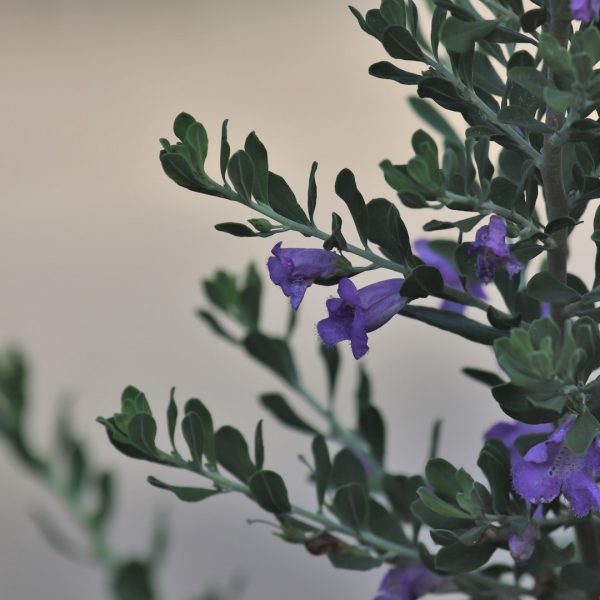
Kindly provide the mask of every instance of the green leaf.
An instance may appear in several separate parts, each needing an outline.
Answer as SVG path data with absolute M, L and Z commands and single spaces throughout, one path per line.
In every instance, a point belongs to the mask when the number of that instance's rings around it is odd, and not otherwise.
M 155 441 L 157 430 L 156 423 L 152 416 L 145 413 L 140 413 L 133 416 L 129 422 L 128 427 L 128 435 L 131 442 L 139 449 L 150 456 L 156 456 L 157 452 Z
M 150 567 L 147 563 L 133 560 L 121 563 L 113 569 L 111 586 L 111 590 L 115 600 L 139 600 L 143 598 L 145 600 L 155 600 L 156 595 L 153 589 L 151 572 Z
M 202 453 L 204 443 L 202 425 L 200 418 L 197 414 L 192 412 L 185 415 L 181 425 L 183 435 L 190 452 L 193 463 L 198 470 L 202 468 Z
M 247 152 L 239 149 L 231 158 L 228 165 L 227 172 L 234 188 L 239 195 L 242 201 L 246 204 L 250 204 L 253 190 L 255 176 L 253 163 Z
M 446 49 L 458 53 L 465 53 L 469 51 L 473 48 L 475 43 L 482 40 L 497 28 L 498 24 L 497 20 L 481 21 L 473 21 L 467 22 L 452 16 L 444 21 L 440 31 L 440 39 Z
M 202 430 L 202 439 L 203 443 L 202 450 L 206 458 L 208 464 L 211 469 L 216 470 L 216 459 L 213 422 L 210 412 L 200 400 L 193 398 L 188 401 L 184 407 L 184 411 L 186 415 L 193 413 L 199 418 Z
M 369 406 L 360 411 L 359 418 L 359 430 L 369 445 L 374 456 L 380 463 L 383 462 L 385 447 L 385 423 L 379 411 L 373 406 Z
M 314 213 L 316 208 L 317 196 L 316 172 L 318 167 L 318 163 L 316 161 L 312 163 L 310 174 L 309 176 L 308 193 L 308 200 L 307 202 L 309 219 L 311 223 L 314 223 Z
M 406 14 L 403 0 L 382 0 L 380 10 L 382 17 L 391 25 L 398 25 L 405 26 L 406 22 Z
M 419 265 L 412 270 L 410 274 L 406 279 L 400 291 L 402 297 L 417 298 L 426 297 L 429 295 L 437 295 L 443 293 L 444 282 L 441 274 L 437 268 L 427 265 Z
M 473 379 L 490 387 L 504 383 L 503 380 L 495 373 L 475 368 L 466 367 L 461 370 L 464 374 Z
M 185 146 L 190 149 L 192 157 L 194 161 L 194 166 L 202 173 L 204 173 L 204 165 L 208 151 L 208 138 L 207 133 L 203 125 L 198 122 L 193 122 L 186 130 L 184 142 Z
M 409 103 L 411 107 L 417 115 L 445 138 L 448 143 L 459 148 L 463 148 L 463 143 L 452 127 L 445 118 L 428 102 L 418 97 L 409 97 Z
M 547 12 L 545 8 L 534 8 L 536 9 L 529 10 L 522 15 L 520 19 L 522 28 L 524 32 L 533 33 L 537 29 L 547 23 Z
M 298 376 L 294 363 L 292 354 L 286 341 L 277 338 L 273 338 L 257 332 L 251 332 L 245 338 L 243 343 L 248 353 L 260 362 L 292 385 L 298 384 Z
M 281 422 L 288 427 L 307 433 L 313 434 L 317 433 L 313 427 L 300 418 L 290 406 L 284 397 L 277 393 L 267 393 L 261 395 L 259 399 L 262 405 Z
M 182 112 L 174 119 L 173 131 L 175 135 L 183 142 L 189 127 L 195 123 L 196 123 L 196 119 L 188 113 Z
M 371 405 L 371 388 L 369 376 L 361 365 L 358 370 L 359 372 L 359 380 L 355 395 L 356 399 L 357 409 L 359 413 L 364 409 Z
M 212 489 L 199 488 L 175 486 L 165 483 L 151 476 L 147 478 L 148 483 L 158 488 L 170 491 L 176 495 L 181 500 L 187 502 L 199 502 L 220 493 L 218 490 Z
M 416 85 L 421 78 L 421 75 L 411 73 L 401 69 L 386 61 L 383 61 L 372 64 L 369 68 L 369 74 L 378 78 L 392 80 L 404 85 Z
M 479 568 L 487 563 L 496 549 L 496 545 L 490 542 L 486 542 L 470 546 L 466 546 L 459 542 L 456 542 L 441 549 L 435 558 L 435 565 L 439 570 L 451 573 L 462 573 L 472 571 Z
M 334 458 L 331 473 L 331 484 L 334 488 L 338 488 L 350 483 L 356 483 L 368 491 L 367 479 L 365 471 L 361 462 L 352 451 L 347 448 L 343 448 L 338 452 Z
M 249 479 L 256 471 L 256 466 L 251 462 L 248 446 L 242 434 L 236 429 L 230 426 L 223 426 L 215 433 L 215 443 L 217 459 L 220 464 L 237 478 L 243 482 L 247 483 Z
M 486 313 L 489 323 L 494 327 L 498 329 L 510 330 L 514 327 L 518 327 L 522 320 L 522 315 L 519 314 L 515 315 L 507 315 L 490 305 L 487 310 Z
M 544 99 L 547 105 L 556 110 L 562 112 L 566 111 L 572 105 L 575 100 L 575 95 L 569 91 L 563 91 L 555 88 L 545 87 L 543 93 Z
M 575 421 L 569 430 L 565 439 L 567 447 L 576 454 L 581 455 L 585 454 L 593 441 L 600 433 L 600 423 L 596 418 L 589 410 L 585 409 L 581 415 L 578 415 Z
M 354 175 L 349 169 L 343 169 L 337 176 L 335 184 L 335 193 L 344 201 L 348 208 L 354 221 L 356 229 L 363 245 L 367 245 L 368 229 L 368 215 L 364 199 L 357 187 Z
M 341 251 L 345 251 L 347 248 L 347 243 L 341 231 L 342 225 L 342 219 L 337 213 L 332 212 L 331 234 L 324 242 L 322 247 L 326 250 L 331 250 L 335 248 L 339 249 Z
M 312 450 L 315 467 L 315 484 L 319 509 L 322 509 L 327 488 L 329 483 L 331 471 L 331 462 L 327 445 L 325 438 L 321 434 L 314 436 L 312 443 Z
M 489 482 L 491 490 L 494 511 L 499 514 L 507 514 L 509 511 L 509 499 L 511 488 L 511 460 L 510 455 L 505 445 L 498 440 L 492 439 L 485 442 L 485 444 L 479 455 L 477 463 Z
M 172 388 L 171 390 L 169 403 L 167 411 L 167 418 L 169 437 L 172 447 L 175 451 L 175 433 L 177 424 L 178 412 L 177 406 L 175 400 L 175 388 Z
M 236 237 L 256 237 L 260 235 L 260 234 L 254 231 L 246 225 L 244 224 L 233 222 L 226 222 L 220 223 L 214 226 L 217 231 L 223 232 L 227 233 Z
M 220 171 L 224 182 L 225 182 L 226 174 L 230 156 L 230 146 L 228 142 L 228 138 L 227 131 L 228 120 L 224 119 L 222 126 L 221 135 L 220 160 Z
M 417 491 L 425 483 L 420 476 L 415 476 L 409 477 L 401 475 L 392 475 L 386 474 L 383 479 L 382 488 L 386 496 L 396 515 L 403 521 L 410 521 L 414 522 L 414 517 L 411 508 L 412 503 L 418 498 Z
M 400 311 L 401 315 L 421 321 L 427 324 L 458 335 L 474 342 L 486 345 L 492 345 L 495 340 L 506 335 L 506 332 L 481 324 L 460 314 L 450 311 L 436 309 L 428 307 L 407 306 Z
M 394 25 L 386 28 L 383 34 L 382 43 L 385 49 L 393 58 L 405 60 L 410 60 L 426 62 L 425 57 L 413 35 L 405 28 L 399 25 Z
M 286 487 L 282 478 L 276 473 L 272 471 L 264 470 L 256 472 L 250 479 L 248 483 L 251 491 L 259 506 L 268 512 L 279 514 L 290 512 L 291 508 Z
M 428 489 L 422 486 L 417 492 L 419 497 L 425 506 L 442 517 L 447 517 L 459 519 L 467 519 L 471 518 L 471 515 L 460 508 L 443 500 Z
M 298 203 L 293 192 L 285 180 L 279 175 L 269 172 L 268 191 L 269 202 L 271 206 L 278 214 L 299 224 L 310 225 L 310 221 Z
M 337 489 L 333 501 L 333 510 L 342 522 L 353 528 L 356 532 L 360 532 L 364 526 L 368 515 L 368 501 L 363 487 L 355 483 L 350 483 Z
M 588 56 L 592 65 L 595 65 L 600 59 L 600 32 L 594 27 L 588 27 L 584 29 L 580 29 L 573 37 L 572 42 L 573 51 L 579 53 L 579 52 L 584 53 Z
M 178 185 L 196 192 L 216 196 L 223 197 L 222 191 L 215 188 L 214 182 L 201 175 L 194 172 L 186 160 L 182 155 L 163 151 L 160 155 L 161 164 L 166 175 Z
M 368 34 L 378 39 L 379 39 L 377 32 L 368 24 L 366 20 L 363 16 L 357 9 L 352 6 L 348 6 L 350 10 L 357 20 L 362 30 Z
M 382 564 L 382 560 L 368 556 L 348 554 L 338 554 L 330 553 L 327 556 L 333 567 L 337 569 L 341 569 L 359 571 L 365 571 L 380 567 Z
M 220 323 L 212 314 L 207 311 L 199 310 L 197 313 L 198 317 L 204 321 L 210 328 L 214 333 L 233 343 L 237 343 L 236 338 L 223 328 L 223 327 Z
M 543 100 L 544 88 L 548 87 L 548 82 L 545 76 L 535 68 L 530 66 L 514 66 L 508 72 L 508 77 L 509 81 L 517 84 L 526 90 L 535 98 L 540 101 Z
M 255 431 L 255 463 L 258 470 L 262 470 L 264 463 L 264 447 L 262 427 L 262 419 L 257 424 Z
M 530 279 L 527 285 L 527 291 L 528 295 L 538 300 L 558 304 L 566 304 L 579 300 L 581 296 L 577 291 L 561 282 L 548 272 L 544 271 L 536 274 Z
M 319 351 L 326 367 L 328 382 L 328 390 L 330 398 L 332 397 L 335 390 L 338 372 L 339 372 L 340 362 L 340 354 L 337 346 L 328 347 L 322 344 L 319 344 Z
M 405 533 L 397 518 L 390 513 L 387 509 L 373 499 L 370 499 L 368 510 L 368 526 L 371 532 L 378 536 L 397 544 L 408 546 L 410 545 Z
M 457 469 L 450 463 L 444 459 L 440 458 L 431 458 L 426 465 L 426 478 L 436 494 L 440 495 L 445 499 L 453 501 L 458 493 L 462 490 L 456 479 Z
M 432 220 L 426 223 L 423 227 L 423 231 L 431 231 L 444 230 L 452 228 L 457 228 L 463 233 L 469 232 L 480 222 L 484 215 L 477 215 L 475 216 L 464 219 L 454 222 L 447 222 L 436 220 Z
M 369 240 L 379 245 L 384 253 L 391 259 L 403 264 L 412 262 L 413 258 L 409 235 L 405 225 L 400 216 L 398 209 L 388 201 L 380 197 L 369 202 L 367 206 L 369 228 L 368 235 Z
M 567 228 L 569 233 L 574 229 L 574 227 L 580 223 L 576 221 L 573 218 L 566 216 L 562 217 L 559 217 L 552 220 L 545 226 L 544 231 L 545 233 L 550 234 L 563 229 Z
M 551 33 L 541 33 L 539 44 L 538 51 L 548 67 L 556 74 L 568 78 L 573 78 L 575 73 L 572 58 L 568 51 L 562 47 L 558 40 Z
M 265 147 L 257 136 L 255 132 L 251 132 L 248 136 L 245 142 L 244 149 L 251 159 L 254 166 L 254 179 L 253 194 L 258 201 L 264 204 L 268 204 L 268 184 L 269 176 L 267 151 Z
M 501 122 L 516 126 L 524 130 L 536 133 L 551 133 L 555 131 L 554 128 L 544 123 L 533 118 L 526 109 L 520 106 L 516 106 L 512 105 L 504 108 L 497 112 L 498 118 Z

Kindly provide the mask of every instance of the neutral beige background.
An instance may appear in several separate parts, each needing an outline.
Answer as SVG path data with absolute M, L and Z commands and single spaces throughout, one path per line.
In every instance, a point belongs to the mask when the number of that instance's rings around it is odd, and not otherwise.
M 376 164 L 385 157 L 401 163 L 409 157 L 409 135 L 417 125 L 406 103 L 407 89 L 367 76 L 368 65 L 385 57 L 381 46 L 361 32 L 342 1 L 240 0 L 112 1 L 74 0 L 2 0 L 0 26 L 2 82 L 0 264 L 0 342 L 22 345 L 34 363 L 32 428 L 43 448 L 51 438 L 49 427 L 61 395 L 76 398 L 75 421 L 100 463 L 116 468 L 121 486 L 113 540 L 122 551 L 145 551 L 151 519 L 159 508 L 169 509 L 173 540 L 160 583 L 168 600 L 185 600 L 210 583 L 225 584 L 236 573 L 247 579 L 246 599 L 371 599 L 382 572 L 334 572 L 328 564 L 274 538 L 266 525 L 246 526 L 245 519 L 265 516 L 254 505 L 238 497 L 188 506 L 144 483 L 149 473 L 177 480 L 176 475 L 122 457 L 110 448 L 94 418 L 115 411 L 122 387 L 132 382 L 145 390 L 158 413 L 166 406 L 170 386 L 177 385 L 180 402 L 195 394 L 209 402 L 218 423 L 232 422 L 249 435 L 260 416 L 255 394 L 281 388 L 276 380 L 209 333 L 192 314 L 203 302 L 198 283 L 220 266 L 241 270 L 251 258 L 264 265 L 273 240 L 238 240 L 213 231 L 214 223 L 251 217 L 237 207 L 178 188 L 163 175 L 157 158 L 159 137 L 170 136 L 173 117 L 184 109 L 205 123 L 212 142 L 211 169 L 217 173 L 216 151 L 222 118 L 229 117 L 232 147 L 237 148 L 253 128 L 269 148 L 271 167 L 285 176 L 303 200 L 311 160 L 319 160 L 320 220 L 326 228 L 332 207 L 345 214 L 333 191 L 334 176 L 343 166 L 352 168 L 366 197 L 392 196 Z M 388 418 L 390 467 L 399 471 L 417 469 L 423 464 L 432 419 L 444 418 L 443 454 L 458 464 L 472 467 L 481 432 L 500 414 L 483 388 L 460 375 L 461 365 L 493 366 L 488 350 L 428 329 L 417 323 L 398 319 L 372 336 L 372 350 L 365 362 L 377 376 L 377 400 Z M 46 546 L 33 525 L 29 513 L 44 505 L 61 512 L 6 454 L 0 460 L 1 481 L 0 599 L 12 600 L 105 598 L 98 571 L 73 565 Z M 313 495 L 296 455 L 308 450 L 308 439 L 282 430 L 266 416 L 267 465 L 287 473 L 294 502 L 313 507 Z M 313 323 L 324 315 L 323 301 L 331 290 L 316 289 L 306 296 L 296 342 L 306 353 L 302 366 L 317 392 L 323 390 Z M 277 291 L 269 289 L 265 314 L 273 331 L 282 326 L 286 303 Z M 338 403 L 347 415 L 355 375 L 350 354 L 345 349 L 346 381 Z M 403 211 L 413 225 L 435 215 Z M 356 0 L 356 6 L 365 11 L 373 0 Z M 425 364 L 434 364 L 435 374 L 429 374 Z

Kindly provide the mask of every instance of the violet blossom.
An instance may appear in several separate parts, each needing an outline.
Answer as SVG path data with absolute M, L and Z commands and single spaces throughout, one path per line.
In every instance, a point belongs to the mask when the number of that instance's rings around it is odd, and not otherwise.
M 526 563 L 531 557 L 534 551 L 536 542 L 540 539 L 540 534 L 539 529 L 534 523 L 529 523 L 520 535 L 513 533 L 509 534 L 508 547 L 511 555 L 517 564 Z
M 336 276 L 341 276 L 349 273 L 351 265 L 345 258 L 333 252 L 323 249 L 281 248 L 281 241 L 272 248 L 273 256 L 268 259 L 267 265 L 272 282 L 281 287 L 284 294 L 290 299 L 293 310 L 297 310 L 308 287 L 315 281 L 331 279 Z
M 511 464 L 515 464 L 521 457 L 515 446 L 515 442 L 520 436 L 549 433 L 552 431 L 552 424 L 528 424 L 517 421 L 510 422 L 506 421 L 501 421 L 496 423 L 484 433 L 484 440 L 496 439 L 502 442 L 509 451 L 511 459 Z
M 419 239 L 414 242 L 414 249 L 417 256 L 427 265 L 437 268 L 441 275 L 445 284 L 449 287 L 460 290 L 463 289 L 459 273 L 455 266 L 444 256 L 433 249 L 425 239 Z M 466 289 L 473 297 L 484 299 L 488 296 L 479 282 L 467 282 Z M 441 306 L 442 310 L 447 310 L 463 314 L 465 310 L 465 305 L 448 300 L 444 300 Z
M 492 282 L 498 267 L 504 268 L 511 278 L 522 269 L 522 264 L 516 257 L 512 255 L 510 245 L 506 243 L 507 228 L 503 219 L 496 215 L 492 215 L 489 224 L 481 227 L 477 230 L 475 241 L 471 243 L 468 250 L 469 254 L 476 254 L 476 277 L 486 283 Z
M 571 14 L 574 19 L 587 23 L 600 20 L 600 0 L 570 0 L 570 6 Z
M 350 340 L 352 352 L 356 359 L 360 358 L 369 350 L 367 333 L 384 325 L 400 310 L 405 306 L 410 299 L 400 296 L 400 290 L 404 282 L 404 279 L 390 279 L 371 284 L 359 290 L 349 278 L 343 278 L 339 283 L 338 290 L 339 298 L 330 298 L 326 304 L 329 316 L 317 323 L 317 330 L 321 339 L 326 346 L 332 346 L 343 340 Z
M 516 440 L 522 436 L 529 435 L 550 433 L 552 429 L 552 424 L 528 424 L 517 421 L 510 422 L 506 421 L 501 421 L 496 423 L 485 432 L 484 437 L 485 441 L 493 439 L 501 441 L 509 451 L 512 466 L 518 463 L 522 458 L 515 446 Z M 533 523 L 529 523 L 519 536 L 516 532 L 510 532 L 508 540 L 508 548 L 511 555 L 517 564 L 526 563 L 531 557 L 535 549 L 535 545 L 540 537 L 539 528 Z M 533 515 L 537 518 L 541 517 L 541 505 Z
M 512 472 L 514 489 L 526 500 L 535 504 L 545 504 L 551 502 L 562 493 L 576 516 L 583 517 L 593 511 L 600 510 L 600 490 L 594 479 L 600 476 L 600 438 L 596 437 L 584 454 L 579 455 L 569 450 L 565 443 L 566 436 L 574 422 L 575 418 L 568 418 L 546 440 L 534 446 L 519 460 L 513 466 Z
M 445 581 L 445 578 L 431 571 L 421 564 L 414 564 L 406 566 L 391 568 L 384 577 L 381 583 L 376 596 L 374 600 L 415 600 L 430 592 L 438 590 Z

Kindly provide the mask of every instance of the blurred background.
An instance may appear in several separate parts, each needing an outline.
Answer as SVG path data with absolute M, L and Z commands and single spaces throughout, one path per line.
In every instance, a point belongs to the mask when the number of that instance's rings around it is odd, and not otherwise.
M 309 439 L 281 428 L 258 408 L 257 393 L 282 389 L 278 381 L 232 347 L 214 337 L 193 314 L 205 302 L 198 283 L 222 266 L 240 273 L 252 259 L 266 275 L 265 262 L 275 240 L 236 239 L 213 229 L 214 223 L 251 218 L 239 207 L 176 187 L 162 172 L 158 159 L 158 137 L 170 137 L 173 118 L 184 109 L 206 125 L 212 145 L 208 171 L 216 176 L 221 121 L 229 117 L 231 148 L 237 149 L 254 129 L 268 148 L 271 168 L 287 179 L 300 199 L 304 201 L 311 161 L 318 160 L 319 207 L 316 216 L 327 229 L 332 208 L 346 216 L 332 186 L 336 175 L 345 166 L 353 170 L 365 198 L 393 196 L 376 165 L 384 158 L 403 163 L 411 156 L 410 135 L 418 125 L 406 102 L 410 89 L 368 76 L 368 65 L 385 58 L 382 47 L 360 29 L 344 3 L 336 0 L 175 0 L 169 3 L 152 0 L 1 0 L 0 34 L 3 92 L 0 198 L 0 343 L 21 346 L 33 363 L 31 426 L 41 449 L 50 442 L 49 425 L 62 398 L 74 400 L 74 422 L 100 464 L 115 467 L 121 487 L 112 539 L 123 552 L 145 551 L 156 512 L 167 510 L 171 526 L 171 545 L 159 585 L 168 600 L 188 600 L 210 585 L 225 585 L 236 576 L 246 580 L 244 599 L 371 599 L 383 572 L 334 571 L 324 557 L 316 558 L 275 538 L 267 525 L 246 525 L 246 520 L 266 516 L 248 500 L 233 496 L 190 506 L 144 482 L 149 474 L 175 479 L 155 466 L 127 459 L 112 449 L 94 418 L 117 411 L 121 390 L 129 383 L 143 389 L 160 415 L 175 384 L 180 403 L 195 395 L 208 402 L 218 424 L 231 423 L 250 435 L 258 418 L 264 417 L 268 467 L 286 473 L 293 502 L 312 507 L 315 499 L 297 455 L 309 452 Z M 388 466 L 396 472 L 414 472 L 424 465 L 433 419 L 444 419 L 441 454 L 456 464 L 473 469 L 482 431 L 501 415 L 486 390 L 460 374 L 462 365 L 494 368 L 490 351 L 408 320 L 397 319 L 371 337 L 371 351 L 364 361 L 375 379 L 375 400 L 388 419 Z M 39 536 L 30 514 L 43 506 L 61 515 L 48 494 L 23 473 L 6 451 L 0 457 L 1 597 L 8 600 L 106 598 L 99 571 L 73 564 L 53 551 Z M 325 315 L 324 301 L 332 289 L 312 288 L 304 303 L 295 342 L 303 357 L 301 368 L 317 393 L 324 390 L 314 323 Z M 283 328 L 288 306 L 279 291 L 268 286 L 264 318 L 275 333 Z M 344 347 L 344 381 L 338 402 L 342 413 L 349 416 L 356 373 L 350 352 Z M 413 230 L 433 214 L 404 209 L 402 215 Z M 376 4 L 373 0 L 354 0 L 362 13 Z M 307 240 L 286 235 L 284 245 L 307 244 Z

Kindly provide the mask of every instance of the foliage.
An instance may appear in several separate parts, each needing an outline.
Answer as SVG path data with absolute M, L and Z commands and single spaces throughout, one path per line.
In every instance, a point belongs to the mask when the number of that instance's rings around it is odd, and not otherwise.
M 112 472 L 94 467 L 90 453 L 83 440 L 77 436 L 69 419 L 69 406 L 63 406 L 54 426 L 54 442 L 51 451 L 39 452 L 27 430 L 30 405 L 28 390 L 28 367 L 23 355 L 15 351 L 7 351 L 0 356 L 0 435 L 19 460 L 22 467 L 43 484 L 55 495 L 78 530 L 85 545 L 73 539 L 60 528 L 50 513 L 37 511 L 34 518 L 43 536 L 54 549 L 75 562 L 94 565 L 103 570 L 107 584 L 107 594 L 116 600 L 154 600 L 161 597 L 157 590 L 156 575 L 163 561 L 167 543 L 167 525 L 163 518 L 157 519 L 148 552 L 145 556 L 130 556 L 117 551 L 111 543 L 107 532 L 116 507 L 117 483 Z M 217 600 L 226 598 L 215 591 L 201 597 Z
M 245 222 L 218 223 L 217 230 L 239 237 L 271 237 L 294 231 L 319 241 L 323 248 L 274 248 L 267 269 L 296 311 L 311 285 L 338 285 L 338 297 L 327 300 L 328 317 L 318 324 L 328 397 L 319 400 L 304 382 L 292 341 L 296 321 L 294 311 L 284 332 L 276 336 L 263 328 L 260 273 L 252 265 L 241 278 L 222 270 L 203 284 L 211 308 L 197 313 L 215 333 L 272 372 L 287 389 L 262 393 L 259 402 L 280 424 L 310 436 L 310 459 L 303 458 L 316 499 L 312 508 L 300 507 L 287 491 L 286 476 L 268 468 L 269 447 L 259 419 L 251 441 L 230 424 L 215 425 L 207 403 L 191 398 L 182 407 L 172 392 L 166 419 L 171 448 L 157 446 L 158 422 L 144 393 L 132 386 L 123 391 L 119 412 L 100 420 L 115 448 L 127 456 L 186 471 L 205 480 L 203 485 L 176 486 L 150 476 L 148 482 L 186 502 L 199 502 L 231 492 L 240 493 L 276 518 L 278 536 L 328 560 L 337 569 L 365 570 L 390 565 L 377 596 L 379 600 L 415 598 L 431 591 L 463 593 L 471 598 L 599 598 L 600 568 L 600 331 L 600 211 L 596 211 L 589 250 L 597 250 L 590 285 L 569 271 L 568 237 L 587 217 L 588 204 L 600 197 L 600 68 L 600 6 L 596 0 L 480 0 L 434 0 L 418 5 L 412 0 L 385 0 L 364 15 L 350 7 L 358 24 L 396 63 L 381 61 L 371 65 L 370 75 L 416 89 L 409 103 L 430 130 L 418 129 L 412 136 L 412 156 L 406 160 L 381 160 L 380 168 L 394 198 L 367 198 L 350 169 L 341 169 L 333 187 L 341 202 L 323 227 L 317 224 L 317 163 L 310 168 L 306 202 L 300 200 L 282 176 L 270 171 L 267 148 L 254 132 L 232 154 L 225 120 L 221 129 L 219 177 L 206 171 L 209 137 L 204 125 L 185 112 L 175 117 L 174 142 L 161 138 L 160 162 L 167 176 L 186 189 L 238 204 L 240 211 L 257 213 Z M 368 335 L 394 318 L 408 317 L 493 350 L 504 376 L 467 366 L 464 373 L 484 384 L 503 412 L 513 420 L 490 428 L 477 458 L 481 473 L 471 473 L 436 455 L 438 427 L 434 427 L 432 452 L 423 474 L 389 473 L 385 461 L 385 419 L 371 399 L 369 378 L 359 366 L 353 426 L 340 422 L 334 400 L 342 366 L 337 343 L 349 340 L 355 359 L 368 352 Z M 23 395 L 9 376 L 1 430 L 27 465 L 42 477 L 48 477 L 48 465 L 28 448 L 22 426 Z M 94 485 L 102 492 L 101 477 L 89 474 L 79 446 L 63 435 L 71 462 L 65 493 L 76 502 L 82 485 Z M 444 211 L 425 225 L 427 257 L 402 219 L 409 209 Z M 123 577 L 144 596 L 148 562 L 130 562 L 115 571 L 116 586 Z M 359 289 L 361 272 L 387 270 L 394 276 Z M 445 117 L 446 110 L 460 114 L 467 126 L 462 136 Z M 104 516 L 86 524 L 95 533 L 102 527 Z M 421 305 L 425 298 L 440 298 L 443 306 Z M 19 362 L 11 367 L 18 382 Z

